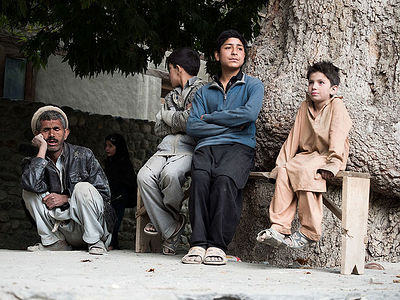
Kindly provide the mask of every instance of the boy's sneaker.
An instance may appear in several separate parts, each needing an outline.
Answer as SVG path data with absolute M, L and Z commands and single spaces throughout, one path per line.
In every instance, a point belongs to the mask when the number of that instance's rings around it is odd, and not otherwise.
M 40 243 L 38 243 L 32 246 L 27 247 L 27 251 L 33 252 L 40 251 L 71 251 L 72 249 L 72 247 L 64 240 L 58 240 L 58 241 L 50 245 L 46 246 Z
M 271 228 L 260 231 L 258 234 L 256 238 L 258 242 L 266 244 L 275 248 L 288 246 L 286 241 L 287 237 L 287 236 L 279 232 L 272 228 Z
M 287 246 L 293 249 L 301 249 L 307 246 L 313 245 L 317 242 L 315 241 L 310 239 L 303 234 L 298 230 L 291 235 L 289 237 L 287 240 Z

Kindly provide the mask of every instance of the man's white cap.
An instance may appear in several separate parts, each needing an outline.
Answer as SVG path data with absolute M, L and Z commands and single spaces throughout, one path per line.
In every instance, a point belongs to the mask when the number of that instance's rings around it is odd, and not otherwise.
M 31 128 L 34 135 L 36 134 L 36 127 L 37 121 L 44 112 L 49 111 L 55 111 L 59 113 L 64 117 L 66 125 L 66 128 L 64 129 L 67 129 L 69 125 L 67 116 L 66 115 L 61 109 L 55 106 L 47 105 L 49 106 L 44 106 L 38 109 L 34 114 L 31 120 Z

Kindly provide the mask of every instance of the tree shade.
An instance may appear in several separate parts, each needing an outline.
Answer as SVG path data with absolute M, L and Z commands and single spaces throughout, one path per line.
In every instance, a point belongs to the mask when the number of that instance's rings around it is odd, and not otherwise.
M 14 33 L 23 32 L 19 35 L 22 42 L 22 52 L 36 65 L 45 65 L 49 56 L 53 54 L 61 54 L 77 76 L 93 76 L 103 72 L 108 73 L 119 71 L 126 75 L 146 71 L 149 62 L 160 65 L 165 51 L 184 46 L 190 46 L 203 53 L 208 61 L 207 69 L 210 74 L 217 71 L 211 61 L 215 39 L 221 31 L 232 28 L 242 33 L 246 39 L 251 39 L 259 33 L 259 10 L 268 2 L 260 0 L 154 0 L 65 0 L 61 1 L 45 0 L 1 0 L 2 25 Z

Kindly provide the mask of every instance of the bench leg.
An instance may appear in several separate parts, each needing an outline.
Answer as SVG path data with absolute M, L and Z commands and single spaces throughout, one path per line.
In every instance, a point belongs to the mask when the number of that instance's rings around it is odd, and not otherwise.
M 341 259 L 341 274 L 364 274 L 365 254 L 365 241 L 367 233 L 370 180 L 366 178 L 360 178 L 344 176 L 343 178 L 342 195 L 342 236 Z
M 156 235 L 152 236 L 145 234 L 143 230 L 146 225 L 150 220 L 144 208 L 144 205 L 141 198 L 140 194 L 138 189 L 137 194 L 137 204 L 136 227 L 136 235 L 135 252 L 140 253 L 146 252 L 148 249 L 152 252 L 161 252 L 161 240 L 160 235 Z

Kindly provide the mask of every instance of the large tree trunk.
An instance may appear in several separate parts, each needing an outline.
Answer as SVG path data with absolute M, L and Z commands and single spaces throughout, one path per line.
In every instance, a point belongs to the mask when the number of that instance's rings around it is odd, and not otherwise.
M 307 86 L 306 72 L 309 65 L 322 60 L 330 60 L 341 69 L 341 83 L 339 91 L 353 120 L 353 126 L 350 136 L 351 149 L 347 170 L 371 173 L 371 188 L 375 192 L 371 194 L 368 251 L 369 258 L 400 259 L 399 233 L 400 191 L 400 130 L 398 98 L 400 94 L 400 5 L 399 1 L 371 1 L 271 0 L 260 36 L 256 39 L 251 52 L 247 72 L 261 79 L 265 85 L 265 96 L 264 103 L 257 125 L 257 153 L 256 164 L 259 169 L 270 170 L 274 165 L 277 154 L 291 127 L 300 104 L 304 100 Z M 303 252 L 276 252 L 259 248 L 254 241 L 255 233 L 263 227 L 268 227 L 267 207 L 273 190 L 273 186 L 248 183 L 242 221 L 231 250 L 248 259 L 268 259 L 276 262 L 287 261 L 288 255 L 295 260 L 296 255 L 309 257 L 317 265 L 334 265 L 339 263 L 338 254 L 340 236 L 338 223 L 326 211 L 323 227 L 325 235 L 317 247 Z M 330 197 L 339 204 L 340 195 L 337 188 L 331 187 Z
M 264 104 L 258 123 L 258 155 L 257 162 L 260 167 L 269 168 L 273 166 L 275 158 L 293 123 L 295 114 L 301 101 L 305 99 L 307 81 L 305 77 L 307 68 L 310 64 L 322 60 L 330 60 L 341 69 L 341 83 L 339 91 L 344 97 L 345 104 L 353 120 L 353 128 L 350 135 L 351 143 L 350 159 L 348 163 L 348 170 L 368 172 L 372 175 L 372 187 L 375 191 L 400 198 L 400 124 L 399 120 L 400 108 L 399 102 L 400 92 L 400 10 L 399 1 L 313 1 L 295 0 L 293 1 L 270 1 L 268 12 L 262 33 L 257 39 L 252 50 L 252 57 L 248 71 L 262 80 L 266 90 Z

